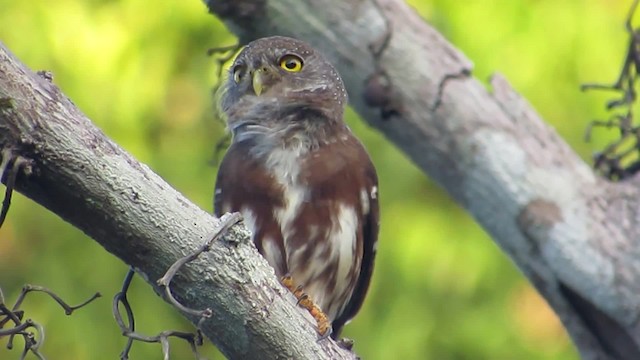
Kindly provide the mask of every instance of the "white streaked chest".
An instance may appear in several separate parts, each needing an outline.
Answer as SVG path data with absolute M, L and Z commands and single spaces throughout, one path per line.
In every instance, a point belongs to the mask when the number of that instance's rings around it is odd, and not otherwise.
M 311 232 L 308 241 L 301 247 L 288 249 L 288 263 L 289 269 L 296 282 L 303 285 L 305 291 L 323 310 L 333 321 L 343 310 L 352 293 L 356 281 L 359 274 L 360 260 L 357 255 L 357 250 L 356 246 L 358 219 L 355 209 L 351 206 L 341 204 L 332 218 L 338 221 L 333 221 L 330 226 Z M 307 246 L 314 247 L 309 258 Z
M 274 149 L 266 157 L 265 166 L 282 188 L 283 205 L 273 208 L 273 216 L 279 225 L 283 240 L 285 260 L 288 270 L 296 283 L 303 285 L 307 294 L 333 319 L 342 311 L 353 289 L 360 265 L 357 250 L 358 212 L 369 210 L 368 197 L 363 205 L 365 209 L 344 203 L 334 204 L 332 213 L 318 212 L 310 202 L 312 188 L 305 181 L 305 156 L 314 156 L 305 148 Z M 318 216 L 328 216 L 328 219 L 315 219 L 306 231 L 296 228 L 302 225 L 299 218 L 303 212 L 311 212 Z M 281 255 L 276 253 L 277 249 L 264 248 L 264 256 L 269 261 L 275 261 Z M 295 239 L 301 233 L 305 234 L 304 239 Z M 331 224 L 328 226 L 318 226 L 319 223 Z M 313 199 L 325 201 L 329 199 Z M 359 194 L 362 198 L 366 194 Z
M 299 147 L 291 149 L 276 148 L 267 156 L 266 163 L 267 170 L 271 172 L 274 179 L 281 185 L 283 192 L 283 206 L 274 208 L 273 213 L 275 219 L 279 223 L 286 247 L 286 240 L 289 234 L 292 230 L 294 220 L 298 216 L 301 205 L 308 199 L 310 187 L 300 181 L 300 174 L 302 170 L 302 158 L 307 152 L 305 148 Z

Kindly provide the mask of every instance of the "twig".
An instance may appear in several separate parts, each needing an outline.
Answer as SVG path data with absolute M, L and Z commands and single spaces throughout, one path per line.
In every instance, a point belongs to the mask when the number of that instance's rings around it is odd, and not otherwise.
M 471 75 L 471 69 L 462 68 L 459 72 L 447 74 L 441 79 L 439 83 L 435 100 L 431 107 L 431 111 L 436 111 L 442 104 L 443 97 L 445 88 L 449 81 L 453 80 L 457 80 L 469 78 Z
M 169 359 L 169 337 L 175 337 L 183 339 L 189 343 L 195 358 L 199 358 L 197 347 L 203 345 L 203 337 L 198 325 L 195 334 L 171 330 L 163 331 L 155 336 L 148 336 L 135 332 L 135 321 L 133 311 L 127 298 L 127 293 L 135 272 L 131 267 L 125 277 L 121 290 L 113 298 L 112 311 L 122 334 L 128 338 L 127 343 L 120 355 L 120 359 L 127 360 L 134 341 L 138 341 L 161 344 L 164 359 Z M 234 225 L 242 219 L 239 213 L 227 214 L 220 219 L 220 225 L 209 239 L 194 252 L 179 259 L 171 265 L 165 274 L 157 281 L 158 285 L 164 287 L 167 300 L 181 311 L 201 318 L 200 323 L 211 316 L 211 309 L 199 310 L 190 309 L 176 300 L 171 293 L 170 284 L 173 278 L 182 266 L 195 259 L 202 253 L 209 250 L 212 243 L 225 234 Z M 120 310 L 120 304 L 124 308 L 127 319 L 127 324 L 123 319 Z
M 16 156 L 9 170 L 7 175 L 5 195 L 2 203 L 2 207 L 0 210 L 0 228 L 1 228 L 7 215 L 10 206 L 12 195 L 15 185 L 17 175 L 21 167 L 29 161 L 20 156 Z M 5 170 L 9 168 L 9 164 L 12 156 L 10 150 L 4 150 L 2 156 L 2 163 L 0 163 L 0 181 L 4 174 Z
M 217 66 L 217 80 L 213 88 L 213 94 L 217 93 L 224 80 L 223 72 L 224 64 L 234 57 L 237 52 L 242 46 L 239 42 L 237 44 L 226 46 L 207 49 L 207 55 L 210 56 L 218 55 L 215 59 Z M 226 132 L 224 136 L 218 140 L 215 146 L 212 158 L 209 163 L 214 166 L 218 166 L 220 162 L 220 153 L 228 147 L 231 137 L 230 133 Z M 224 123 L 223 117 L 217 112 L 218 116 L 214 116 L 219 121 Z
M 171 265 L 163 277 L 158 280 L 157 284 L 165 288 L 165 294 L 169 302 L 183 312 L 196 316 L 201 317 L 201 321 L 211 316 L 211 309 L 197 310 L 188 308 L 177 301 L 171 293 L 170 284 L 173 278 L 182 266 L 196 259 L 200 254 L 209 250 L 213 242 L 217 240 L 222 236 L 234 225 L 242 220 L 240 213 L 232 213 L 230 214 L 226 214 L 220 218 L 220 226 L 208 240 L 192 253 L 179 259 Z
M 124 335 L 128 337 L 127 343 L 120 355 L 120 359 L 128 359 L 128 355 L 133 343 L 134 339 L 127 335 L 134 332 L 135 328 L 135 321 L 133 312 L 127 298 L 127 293 L 133 277 L 135 273 L 133 268 L 129 268 L 122 285 L 121 291 L 114 296 L 112 308 L 112 312 L 119 327 Z M 129 325 L 125 325 L 119 310 L 119 304 L 123 304 Z
M 633 107 L 637 100 L 636 81 L 640 76 L 640 30 L 633 30 L 632 21 L 640 0 L 635 0 L 632 4 L 626 19 L 625 26 L 629 36 L 629 43 L 623 65 L 617 80 L 612 84 L 608 85 L 600 84 L 585 84 L 581 85 L 581 90 L 605 90 L 614 91 L 621 94 L 621 97 L 607 101 L 606 106 L 607 111 L 616 111 L 607 121 L 595 120 L 590 123 L 585 132 L 585 140 L 589 141 L 594 128 L 599 127 L 611 128 L 616 127 L 620 132 L 620 138 L 606 146 L 604 150 L 594 155 L 594 168 L 611 180 L 621 180 L 636 173 L 640 168 L 638 161 L 632 161 L 634 154 L 640 153 L 640 125 L 635 125 Z M 633 144 L 631 149 L 623 150 L 623 143 L 633 136 Z
M 224 66 L 225 63 L 234 57 L 235 53 L 243 46 L 238 43 L 232 45 L 219 47 L 211 48 L 207 50 L 207 55 L 211 57 L 217 55 L 215 59 L 218 66 L 218 79 L 221 79 Z
M 196 347 L 203 345 L 203 336 L 198 329 L 195 334 L 171 330 L 163 331 L 155 336 L 148 336 L 135 332 L 135 320 L 133 311 L 127 298 L 127 293 L 135 273 L 131 267 L 126 275 L 120 292 L 114 296 L 112 311 L 118 325 L 122 332 L 123 336 L 127 337 L 127 342 L 123 350 L 120 355 L 121 359 L 125 360 L 129 358 L 129 353 L 135 340 L 150 343 L 160 343 L 162 348 L 163 355 L 163 359 L 168 359 L 170 349 L 168 337 L 176 337 L 186 340 L 189 344 L 195 358 L 199 360 L 199 354 Z M 128 325 L 125 323 L 119 310 L 120 303 L 124 307 Z
M 56 294 L 52 291 L 47 288 L 40 286 L 27 284 L 23 286 L 23 288 L 13 308 L 13 311 L 16 311 L 21 304 L 24 299 L 29 292 L 43 292 L 47 294 L 55 300 L 65 311 L 65 315 L 71 315 L 75 310 L 80 308 L 88 304 L 98 298 L 102 296 L 101 293 L 97 292 L 88 299 L 80 304 L 75 306 L 70 306 Z
M 71 315 L 73 311 L 88 304 L 100 296 L 100 293 L 94 294 L 91 298 L 76 306 L 70 306 L 52 291 L 44 287 L 26 284 L 23 288 L 11 310 L 6 306 L 4 296 L 0 288 L 0 337 L 9 336 L 9 340 L 7 344 L 7 349 L 12 349 L 14 337 L 21 334 L 25 343 L 20 359 L 24 359 L 26 355 L 30 352 L 40 359 L 44 359 L 44 357 L 39 351 L 40 346 L 44 343 L 45 332 L 43 326 L 29 318 L 23 322 L 24 311 L 18 309 L 29 292 L 43 292 L 47 294 L 51 297 L 64 308 L 67 315 Z M 13 322 L 14 326 L 5 330 L 1 330 L 9 321 Z M 37 333 L 37 338 L 33 333 L 25 331 L 29 328 L 34 328 Z

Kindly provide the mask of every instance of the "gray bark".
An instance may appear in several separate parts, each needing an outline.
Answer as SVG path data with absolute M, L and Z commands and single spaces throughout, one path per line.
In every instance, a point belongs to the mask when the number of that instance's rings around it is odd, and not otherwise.
M 584 359 L 639 359 L 640 271 L 638 178 L 613 184 L 597 176 L 507 83 L 499 74 L 491 79 L 492 93 L 471 76 L 472 64 L 466 57 L 426 23 L 402 0 L 343 1 L 255 0 L 205 1 L 211 11 L 221 18 L 243 43 L 263 36 L 286 35 L 306 40 L 327 55 L 343 75 L 350 97 L 350 103 L 359 114 L 403 151 L 427 174 L 436 181 L 470 212 L 517 265 L 558 314 Z M 379 55 L 370 48 L 379 49 L 387 31 L 392 35 Z
M 21 157 L 28 165 L 21 168 L 16 189 L 80 229 L 137 271 L 157 292 L 162 293 L 156 282 L 178 258 L 191 253 L 210 238 L 220 221 L 200 209 L 172 188 L 157 175 L 110 140 L 83 115 L 55 85 L 26 68 L 0 42 L 0 147 L 3 166 L 7 159 Z M 292 294 L 280 285 L 272 269 L 255 249 L 244 226 L 236 224 L 222 240 L 214 242 L 211 249 L 183 267 L 172 283 L 172 293 L 184 305 L 193 309 L 212 309 L 213 315 L 201 325 L 204 333 L 228 358 L 255 359 L 354 359 L 355 355 L 340 348 L 330 338 L 319 342 L 313 319 L 303 310 L 296 307 L 296 301 Z M 200 319 L 185 315 L 195 323 Z

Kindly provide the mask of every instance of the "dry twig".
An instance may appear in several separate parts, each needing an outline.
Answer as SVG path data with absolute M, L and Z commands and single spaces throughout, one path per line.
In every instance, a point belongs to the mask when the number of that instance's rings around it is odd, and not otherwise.
M 626 56 L 618 79 L 612 84 L 583 84 L 581 90 L 587 90 L 596 89 L 616 92 L 620 96 L 606 102 L 606 109 L 613 114 L 606 120 L 595 120 L 591 122 L 586 131 L 585 140 L 590 141 L 592 130 L 597 127 L 616 128 L 620 131 L 620 137 L 606 146 L 604 150 L 594 154 L 594 168 L 606 177 L 612 180 L 620 180 L 636 173 L 640 168 L 640 124 L 636 124 L 634 117 L 633 108 L 637 100 L 636 80 L 640 77 L 640 29 L 633 29 L 632 20 L 640 0 L 634 0 L 626 20 L 626 29 L 629 35 L 629 43 Z
M 209 250 L 213 242 L 217 240 L 227 232 L 230 228 L 242 219 L 239 213 L 227 214 L 220 219 L 220 226 L 210 238 L 194 252 L 177 260 L 157 282 L 159 286 L 164 287 L 166 300 L 183 312 L 201 318 L 195 333 L 190 333 L 171 330 L 162 331 L 157 336 L 146 336 L 135 331 L 135 321 L 133 311 L 127 297 L 127 293 L 135 272 L 130 268 L 125 278 L 120 292 L 114 296 L 112 310 L 117 323 L 121 330 L 123 335 L 128 338 L 127 343 L 120 355 L 120 359 L 127 360 L 134 341 L 162 343 L 163 359 L 169 359 L 169 337 L 175 337 L 187 340 L 196 359 L 200 359 L 197 347 L 203 345 L 203 338 L 199 325 L 212 314 L 211 309 L 197 310 L 186 307 L 173 297 L 170 287 L 171 281 L 183 265 L 197 258 L 200 254 Z M 120 304 L 124 309 L 127 319 L 125 323 L 120 310 Z
M 10 308 L 6 305 L 3 293 L 0 288 L 0 337 L 9 336 L 7 348 L 12 350 L 14 337 L 18 335 L 22 336 L 24 340 L 24 346 L 20 358 L 22 360 L 30 352 L 40 359 L 45 359 L 39 350 L 44 340 L 44 327 L 31 319 L 27 319 L 23 323 L 24 311 L 19 309 L 25 299 L 27 294 L 31 292 L 44 292 L 56 301 L 65 311 L 65 315 L 70 315 L 76 310 L 86 305 L 101 296 L 101 293 L 96 293 L 87 300 L 78 305 L 74 306 L 69 305 L 59 296 L 52 291 L 45 287 L 27 284 L 22 289 L 14 305 Z M 4 326 L 9 322 L 13 322 L 13 327 L 3 330 Z M 28 331 L 29 327 L 35 329 L 35 333 Z

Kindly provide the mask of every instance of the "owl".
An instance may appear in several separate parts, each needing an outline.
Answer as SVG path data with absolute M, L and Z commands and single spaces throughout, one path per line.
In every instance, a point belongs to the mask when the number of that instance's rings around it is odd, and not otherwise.
M 321 315 L 311 313 L 318 320 L 319 332 L 336 338 L 345 324 L 354 317 L 361 307 L 369 286 L 374 265 L 379 226 L 378 188 L 376 171 L 365 149 L 343 120 L 347 94 L 340 75 L 325 57 L 306 43 L 296 39 L 278 36 L 259 39 L 248 44 L 236 57 L 220 90 L 220 108 L 232 137 L 232 142 L 219 167 L 215 190 L 214 210 L 217 216 L 230 212 L 241 212 L 258 250 L 288 287 L 302 300 L 307 299 L 321 310 Z

